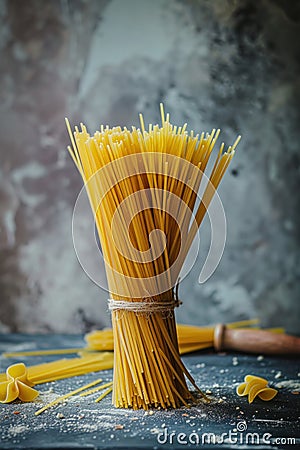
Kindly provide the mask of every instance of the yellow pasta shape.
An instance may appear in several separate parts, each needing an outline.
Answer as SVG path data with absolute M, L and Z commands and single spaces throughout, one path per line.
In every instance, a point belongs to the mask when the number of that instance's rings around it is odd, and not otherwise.
M 252 403 L 254 399 L 258 396 L 261 400 L 268 401 L 273 399 L 276 395 L 278 391 L 268 386 L 268 381 L 265 379 L 257 376 L 251 375 L 245 375 L 244 382 L 239 385 L 236 390 L 238 396 L 248 396 L 248 403 Z
M 249 392 L 253 386 L 257 385 L 263 388 L 267 386 L 268 382 L 268 381 L 262 378 L 250 375 L 246 375 L 244 383 L 241 383 L 237 388 L 237 392 L 239 396 L 244 396 L 249 394 Z
M 18 398 L 24 402 L 28 402 L 32 401 L 39 395 L 38 391 L 32 388 L 34 384 L 28 380 L 28 372 L 26 366 L 22 363 L 18 363 L 12 365 L 7 368 L 6 375 L 7 380 L 0 383 L 0 403 L 9 403 L 13 401 Z
M 277 395 L 278 391 L 276 389 L 267 387 L 269 388 L 266 388 L 262 391 L 259 394 L 259 396 L 262 400 L 267 401 L 271 400 Z

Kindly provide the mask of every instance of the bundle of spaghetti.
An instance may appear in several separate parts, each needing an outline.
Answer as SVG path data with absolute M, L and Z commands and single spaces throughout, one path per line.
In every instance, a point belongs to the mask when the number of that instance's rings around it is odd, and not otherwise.
M 209 204 L 234 154 L 240 136 L 226 152 L 222 143 L 199 205 L 194 213 L 199 186 L 220 130 L 195 136 L 193 132 L 187 133 L 186 124 L 182 127 L 172 126 L 161 105 L 162 125 L 149 126 L 148 130 L 145 129 L 143 118 L 140 114 L 141 129 L 101 126 L 100 130 L 91 136 L 82 123 L 81 130 L 75 127 L 74 138 L 68 121 L 68 128 L 73 148 L 68 149 L 84 181 L 96 223 L 104 259 L 110 295 L 109 306 L 111 310 L 114 341 L 114 363 L 113 404 L 117 407 L 147 408 L 151 407 L 176 408 L 194 398 L 188 388 L 186 378 L 203 395 L 181 360 L 179 354 L 175 320 L 173 310 L 179 303 L 176 286 L 186 257 Z
M 77 358 L 62 359 L 51 362 L 35 365 L 28 367 L 27 374 L 28 380 L 35 385 L 72 377 L 102 370 L 111 369 L 113 366 L 113 354 L 110 352 L 98 352 L 100 353 L 87 355 L 83 357 Z M 6 374 L 0 374 L 0 382 L 6 381 Z

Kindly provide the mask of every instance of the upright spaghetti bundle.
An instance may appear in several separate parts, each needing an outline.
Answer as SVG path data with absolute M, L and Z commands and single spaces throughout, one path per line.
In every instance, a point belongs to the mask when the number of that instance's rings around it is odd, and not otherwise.
M 92 137 L 81 123 L 81 131 L 75 126 L 74 139 L 68 121 L 67 124 L 73 148 L 68 149 L 84 181 L 94 215 L 103 254 L 110 294 L 109 307 L 111 311 L 114 341 L 114 363 L 113 402 L 115 406 L 128 408 L 171 407 L 176 408 L 187 403 L 192 397 L 186 382 L 186 378 L 200 391 L 180 359 L 174 314 L 174 308 L 179 305 L 177 290 L 179 276 L 192 243 L 216 189 L 230 162 L 239 139 L 225 152 L 222 143 L 208 182 L 203 174 L 219 134 L 219 130 L 199 136 L 186 132 L 186 125 L 178 128 L 170 124 L 169 115 L 165 116 L 161 105 L 162 125 L 149 126 L 148 130 L 145 129 L 143 118 L 140 114 L 141 129 L 111 128 L 102 126 Z M 201 200 L 197 203 L 197 193 L 202 182 L 206 185 Z

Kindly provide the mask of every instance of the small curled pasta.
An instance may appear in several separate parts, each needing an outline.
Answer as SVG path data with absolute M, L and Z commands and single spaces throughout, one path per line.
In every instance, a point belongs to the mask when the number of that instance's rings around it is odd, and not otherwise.
M 18 363 L 8 367 L 6 371 L 6 381 L 2 381 L 0 384 L 0 403 L 9 403 L 13 401 L 18 398 L 24 402 L 28 402 L 32 401 L 39 395 L 38 391 L 32 388 L 33 383 L 28 380 L 27 373 L 27 369 L 24 363 Z
M 277 390 L 269 387 L 266 379 L 257 376 L 251 375 L 245 375 L 244 382 L 239 385 L 236 390 L 238 396 L 248 396 L 248 402 L 251 404 L 257 395 L 261 400 L 268 401 L 272 400 L 277 394 Z

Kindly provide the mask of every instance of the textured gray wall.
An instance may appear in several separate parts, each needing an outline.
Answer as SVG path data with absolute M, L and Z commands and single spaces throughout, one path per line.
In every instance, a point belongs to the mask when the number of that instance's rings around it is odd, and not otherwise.
M 270 1 L 140 0 L 42 0 L 0 0 L 0 244 L 0 331 L 83 332 L 93 326 L 109 325 L 105 302 L 107 295 L 91 282 L 79 265 L 72 245 L 71 232 L 72 209 L 82 183 L 66 150 L 68 141 L 63 118 L 68 115 L 73 124 L 83 120 L 92 131 L 101 123 L 128 125 L 137 124 L 138 112 L 143 111 L 147 123 L 159 120 L 159 102 L 163 101 L 174 123 L 188 122 L 189 129 L 209 131 L 213 126 L 222 128 L 222 139 L 230 144 L 240 132 L 243 138 L 231 167 L 221 185 L 220 193 L 227 215 L 228 237 L 223 260 L 213 276 L 205 285 L 199 285 L 197 279 L 205 252 L 207 231 L 203 228 L 204 244 L 198 263 L 182 283 L 181 294 L 184 304 L 177 312 L 177 320 L 197 324 L 205 324 L 259 316 L 265 326 L 283 325 L 291 332 L 299 332 L 299 284 L 300 272 L 299 233 L 300 143 L 299 122 L 300 64 L 299 37 L 300 19 L 299 2 Z

